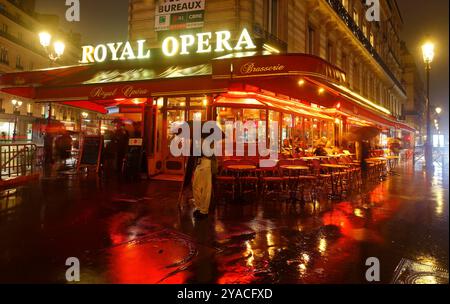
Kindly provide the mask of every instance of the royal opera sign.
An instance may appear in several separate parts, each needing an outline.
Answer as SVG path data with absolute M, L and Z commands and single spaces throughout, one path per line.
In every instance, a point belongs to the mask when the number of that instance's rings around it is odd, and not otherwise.
M 198 33 L 194 35 L 189 34 L 176 36 L 170 36 L 164 39 L 162 43 L 161 48 L 163 55 L 168 57 L 181 56 L 187 56 L 193 54 L 221 53 L 237 51 L 245 51 L 254 50 L 257 48 L 248 31 L 244 28 L 237 40 L 232 40 L 232 35 L 230 31 L 225 31 Z M 151 58 L 151 51 L 146 44 L 146 40 L 139 40 L 135 43 L 127 42 L 121 42 L 102 44 L 96 46 L 88 45 L 82 47 L 82 58 L 80 63 L 84 64 L 93 63 L 99 63 L 107 61 L 148 60 Z M 238 41 L 234 43 L 231 41 Z

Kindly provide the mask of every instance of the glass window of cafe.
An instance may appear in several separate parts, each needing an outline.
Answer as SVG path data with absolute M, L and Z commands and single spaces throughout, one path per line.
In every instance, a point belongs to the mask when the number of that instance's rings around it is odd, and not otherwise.
M 258 131 L 258 138 L 264 135 L 266 131 L 261 122 L 268 123 L 268 140 L 275 136 L 273 135 L 278 133 L 279 143 L 280 146 L 284 139 L 291 139 L 304 147 L 313 147 L 316 140 L 325 137 L 333 144 L 335 136 L 334 124 L 333 121 L 316 118 L 309 118 L 287 113 L 283 113 L 271 110 L 261 109 L 255 109 L 228 107 L 218 107 L 216 110 L 218 124 L 224 129 L 226 122 L 232 122 L 241 121 L 245 123 L 249 121 L 255 121 Z M 278 128 L 274 129 L 272 122 L 278 122 Z M 245 142 L 248 142 L 248 139 L 246 135 Z
M 249 109 L 245 108 L 223 107 L 218 107 L 216 110 L 217 118 L 217 122 L 221 127 L 224 131 L 226 123 L 234 123 L 241 120 L 244 125 L 248 122 L 253 122 L 259 135 L 249 136 L 248 130 L 244 130 L 244 143 L 255 142 L 256 137 L 264 136 L 265 132 L 265 125 L 267 112 L 266 109 Z

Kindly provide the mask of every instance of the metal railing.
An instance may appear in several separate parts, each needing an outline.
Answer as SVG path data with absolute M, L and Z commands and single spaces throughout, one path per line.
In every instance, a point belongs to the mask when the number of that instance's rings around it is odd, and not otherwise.
M 35 171 L 39 158 L 39 154 L 40 149 L 34 144 L 2 144 L 0 147 L 0 179 L 17 177 L 20 176 L 25 176 L 31 174 Z

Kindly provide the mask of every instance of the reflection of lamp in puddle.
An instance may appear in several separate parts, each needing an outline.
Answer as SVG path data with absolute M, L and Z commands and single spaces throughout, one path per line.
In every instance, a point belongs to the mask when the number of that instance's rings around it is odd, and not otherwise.
M 266 235 L 267 244 L 268 248 L 268 253 L 270 258 L 272 259 L 275 255 L 275 250 L 274 245 L 273 236 L 271 231 L 268 231 Z
M 249 240 L 245 242 L 246 246 L 246 254 L 245 252 L 247 259 L 247 265 L 249 266 L 253 266 L 254 257 L 254 253 Z
M 436 196 L 436 214 L 438 215 L 443 215 L 444 199 L 442 191 L 437 191 Z
M 324 253 L 326 251 L 327 247 L 327 242 L 325 238 L 321 238 L 319 241 L 319 246 L 318 248 L 321 253 Z

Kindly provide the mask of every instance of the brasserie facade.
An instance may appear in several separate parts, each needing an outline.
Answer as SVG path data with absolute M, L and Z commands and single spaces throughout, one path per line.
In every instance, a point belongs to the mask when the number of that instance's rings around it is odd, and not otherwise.
M 316 55 L 316 38 L 322 39 L 323 32 L 307 38 L 305 48 L 312 43 L 310 52 L 285 44 L 274 35 L 261 35 L 256 22 L 249 28 L 245 27 L 245 20 L 227 30 L 214 30 L 213 22 L 208 22 L 208 16 L 216 13 L 218 1 L 206 1 L 205 18 L 201 28 L 158 32 L 159 38 L 141 36 L 132 41 L 99 44 L 95 46 L 82 46 L 80 65 L 43 70 L 5 74 L 0 77 L 1 90 L 5 93 L 30 99 L 42 103 L 55 103 L 67 105 L 130 121 L 139 122 L 147 159 L 149 175 L 168 174 L 182 174 L 184 167 L 183 159 L 172 156 L 169 149 L 174 127 L 184 121 L 201 120 L 215 120 L 221 126 L 230 121 L 252 121 L 270 128 L 272 121 L 278 122 L 278 130 L 264 130 L 267 137 L 277 131 L 280 147 L 284 139 L 298 138 L 307 149 L 313 147 L 316 140 L 326 138 L 333 146 L 340 147 L 347 144 L 346 135 L 352 127 L 374 126 L 380 129 L 379 145 L 383 145 L 388 137 L 398 137 L 403 140 L 406 147 L 414 147 L 415 130 L 399 120 L 397 104 L 403 93 L 393 71 L 371 71 L 373 62 L 367 62 L 367 69 L 353 61 L 353 66 L 358 65 L 358 81 L 354 70 L 347 72 L 342 61 L 357 59 L 336 49 L 327 49 L 332 57 L 322 56 L 321 41 Z M 363 78 L 380 72 L 394 84 L 388 93 L 389 102 L 383 101 L 382 86 L 368 94 L 357 85 Z M 289 15 L 282 1 L 273 1 L 272 5 L 277 5 L 276 16 Z M 131 29 L 135 27 L 133 8 L 140 5 L 137 1 L 130 1 Z M 335 9 L 328 1 L 320 1 L 319 10 Z M 274 8 L 263 1 L 262 11 L 271 9 L 270 13 L 275 13 Z M 318 15 L 310 15 L 309 19 L 313 23 Z M 278 32 L 285 32 L 281 21 Z M 129 38 L 135 38 L 137 31 L 133 31 Z M 339 52 L 340 60 L 334 60 Z M 98 132 L 102 132 L 101 121 Z M 373 88 L 376 81 L 371 80 Z M 330 7 L 323 8 L 324 3 Z

